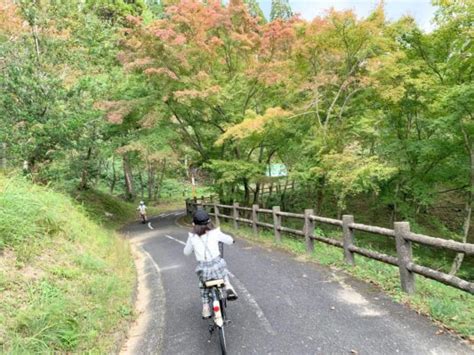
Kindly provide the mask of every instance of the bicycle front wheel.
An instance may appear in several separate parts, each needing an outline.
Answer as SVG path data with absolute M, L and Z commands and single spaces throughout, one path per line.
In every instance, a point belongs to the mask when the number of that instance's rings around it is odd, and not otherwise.
M 219 340 L 221 352 L 222 355 L 226 355 L 227 353 L 226 345 L 225 332 L 224 327 L 218 327 L 219 333 Z

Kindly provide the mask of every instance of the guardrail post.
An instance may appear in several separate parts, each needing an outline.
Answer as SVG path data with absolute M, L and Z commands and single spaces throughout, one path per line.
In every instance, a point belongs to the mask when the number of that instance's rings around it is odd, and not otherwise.
M 239 210 L 236 208 L 239 207 L 239 203 L 235 202 L 233 204 L 233 220 L 234 228 L 237 229 L 239 228 L 238 217 L 239 219 Z
M 277 214 L 280 212 L 280 206 L 273 206 L 272 211 L 273 216 L 274 236 L 275 240 L 277 243 L 281 243 L 281 234 L 280 230 L 281 226 L 281 216 Z
M 252 226 L 253 232 L 256 236 L 258 233 L 258 224 L 257 226 L 258 218 L 258 213 L 259 205 L 257 204 L 253 204 L 252 207 Z
M 410 232 L 410 226 L 408 222 L 395 222 L 394 225 L 396 245 L 398 260 L 401 284 L 401 287 L 403 291 L 409 294 L 413 294 L 415 291 L 415 277 L 414 273 L 410 271 L 408 267 L 411 262 L 412 264 L 412 249 L 411 242 L 404 237 Z
M 214 202 L 213 205 L 214 207 L 215 221 L 216 226 L 220 226 L 219 213 L 219 207 L 217 206 L 217 202 Z
M 344 257 L 344 261 L 348 264 L 355 265 L 354 254 L 349 248 L 354 244 L 354 231 L 348 226 L 354 222 L 354 217 L 351 215 L 343 215 L 342 219 L 343 227 L 342 225 L 343 231 L 343 239 Z
M 310 216 L 314 214 L 314 210 L 312 209 L 305 209 L 304 214 L 304 232 L 306 244 L 306 249 L 308 254 L 312 254 L 314 250 L 314 241 L 312 237 L 314 233 L 315 226 L 314 221 L 310 219 Z

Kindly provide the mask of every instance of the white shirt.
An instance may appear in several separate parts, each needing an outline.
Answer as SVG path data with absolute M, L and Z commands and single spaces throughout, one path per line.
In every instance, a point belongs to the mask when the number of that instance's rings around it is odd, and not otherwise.
M 183 251 L 185 255 L 190 255 L 194 251 L 195 256 L 198 261 L 209 261 L 219 256 L 220 255 L 219 246 L 218 242 L 222 242 L 225 244 L 230 245 L 234 242 L 232 237 L 222 232 L 219 227 L 209 231 L 200 237 L 197 234 L 189 233 L 188 239 Z
M 148 208 L 144 205 L 139 205 L 137 209 L 138 210 L 139 210 L 141 214 L 145 214 L 146 212 L 146 208 Z

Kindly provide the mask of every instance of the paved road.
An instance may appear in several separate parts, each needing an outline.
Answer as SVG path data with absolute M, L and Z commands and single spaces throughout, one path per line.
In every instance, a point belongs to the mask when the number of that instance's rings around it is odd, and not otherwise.
M 232 321 L 226 331 L 229 354 L 450 354 L 474 354 L 469 348 L 450 335 L 436 335 L 438 329 L 426 318 L 393 301 L 370 285 L 355 281 L 346 275 L 312 263 L 306 263 L 285 252 L 266 249 L 237 238 L 237 243 L 225 249 L 225 258 L 233 275 L 232 280 L 240 297 L 238 301 L 229 304 L 228 313 Z M 196 277 L 194 273 L 195 257 L 185 257 L 182 252 L 188 231 L 175 223 L 179 212 L 158 217 L 151 221 L 152 230 L 145 225 L 136 223 L 127 227 L 125 232 L 141 249 L 148 260 L 148 286 L 153 296 L 149 311 L 154 314 L 135 352 L 142 354 L 158 353 L 167 354 L 218 354 L 217 335 L 208 343 L 207 321 L 200 318 L 201 307 Z

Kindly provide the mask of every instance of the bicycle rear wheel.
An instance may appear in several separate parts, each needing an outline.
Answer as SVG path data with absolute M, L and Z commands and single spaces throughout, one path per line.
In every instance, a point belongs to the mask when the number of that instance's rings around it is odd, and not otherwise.
M 222 355 L 226 355 L 227 353 L 226 343 L 225 332 L 224 327 L 225 329 L 226 319 L 226 301 L 224 297 L 223 299 L 221 294 L 219 304 L 220 304 L 222 319 L 223 317 L 223 326 L 219 328 L 219 332 L 218 330 L 219 336 L 219 341 Z
M 221 352 L 222 355 L 227 355 L 226 343 L 224 326 L 220 327 L 218 327 L 219 339 L 220 346 Z

